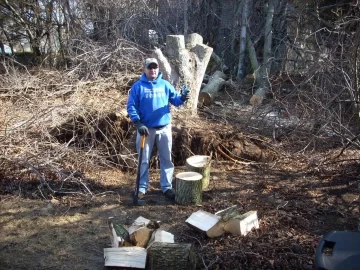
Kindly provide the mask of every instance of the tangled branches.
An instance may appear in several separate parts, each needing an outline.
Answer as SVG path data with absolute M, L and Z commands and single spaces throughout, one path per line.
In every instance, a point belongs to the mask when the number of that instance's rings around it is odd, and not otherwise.
M 138 65 L 145 58 L 146 50 L 138 45 L 123 39 L 119 39 L 112 43 L 100 43 L 89 40 L 73 40 L 72 49 L 70 53 L 71 60 L 69 59 L 71 63 L 71 69 L 68 74 L 77 74 L 82 79 L 92 79 L 97 78 L 100 76 L 108 76 L 112 74 L 120 72 L 129 73 L 137 72 L 142 67 Z

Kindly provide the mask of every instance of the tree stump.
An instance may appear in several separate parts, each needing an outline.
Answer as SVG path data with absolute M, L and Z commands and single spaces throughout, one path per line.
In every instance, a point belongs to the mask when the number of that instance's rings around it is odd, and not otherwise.
M 160 69 L 163 73 L 163 78 L 167 80 L 177 88 L 179 88 L 182 83 L 186 83 L 190 91 L 191 98 L 189 99 L 187 103 L 193 114 L 196 114 L 199 93 L 204 75 L 213 50 L 212 48 L 203 44 L 203 39 L 199 34 L 194 33 L 187 35 L 186 41 L 183 35 L 168 35 L 166 38 L 166 43 L 165 54 L 158 48 L 154 50 L 152 56 L 158 60 Z
M 200 155 L 196 155 L 191 157 L 186 160 L 186 171 L 195 172 L 200 173 L 202 176 L 202 180 L 201 178 L 202 184 L 202 189 L 204 190 L 208 189 L 210 178 L 211 158 L 208 156 Z
M 191 205 L 189 204 L 200 205 L 202 202 L 202 183 L 201 179 L 204 177 L 200 173 L 194 172 L 184 172 L 176 175 L 176 185 L 175 200 L 178 204 L 185 205 Z
M 223 87 L 225 83 L 226 76 L 223 72 L 219 71 L 216 71 L 210 78 L 208 84 L 203 88 L 199 94 L 198 101 L 203 105 L 208 106 L 212 104 L 214 98 L 218 93 L 219 90 Z
M 170 269 L 175 270 L 192 270 L 196 269 L 196 255 L 191 244 L 181 243 L 171 243 L 155 242 L 148 251 L 149 257 L 149 269 L 154 270 L 166 270 Z

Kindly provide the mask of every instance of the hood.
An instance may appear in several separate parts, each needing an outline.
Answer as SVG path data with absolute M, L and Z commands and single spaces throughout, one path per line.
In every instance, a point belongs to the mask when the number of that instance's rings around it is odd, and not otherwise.
M 158 75 L 158 77 L 153 81 L 148 80 L 145 74 L 146 73 L 143 73 L 140 79 L 142 82 L 155 84 L 162 79 L 162 72 L 159 72 Z

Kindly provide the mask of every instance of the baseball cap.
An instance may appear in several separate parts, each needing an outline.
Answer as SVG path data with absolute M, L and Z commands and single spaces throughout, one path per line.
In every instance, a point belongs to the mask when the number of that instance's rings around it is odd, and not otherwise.
M 144 67 L 147 67 L 151 64 L 156 64 L 158 67 L 158 63 L 157 59 L 153 58 L 147 58 L 145 61 L 144 65 L 146 66 Z

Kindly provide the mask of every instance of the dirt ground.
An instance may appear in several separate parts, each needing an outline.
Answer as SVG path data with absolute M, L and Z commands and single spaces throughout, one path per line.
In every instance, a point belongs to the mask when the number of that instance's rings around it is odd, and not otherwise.
M 276 163 L 263 166 L 243 166 L 224 161 L 214 162 L 212 167 L 210 188 L 203 195 L 203 206 L 182 206 L 174 204 L 163 197 L 160 191 L 158 181 L 158 171 L 152 170 L 151 188 L 145 199 L 147 205 L 139 207 L 126 205 L 134 186 L 135 176 L 114 170 L 105 170 L 88 176 L 101 180 L 102 185 L 91 183 L 94 198 L 84 198 L 73 196 L 54 198 L 48 201 L 24 198 L 20 192 L 28 185 L 21 181 L 13 182 L 16 186 L 11 194 L 3 191 L 10 186 L 2 180 L 1 210 L 0 253 L 0 269 L 104 269 L 103 248 L 110 246 L 110 236 L 107 221 L 109 217 L 116 216 L 123 220 L 124 225 L 130 225 L 138 216 L 161 221 L 161 228 L 174 234 L 176 242 L 192 243 L 196 251 L 198 260 L 198 269 L 313 269 L 315 249 L 322 235 L 331 230 L 356 230 L 358 215 L 357 183 L 359 179 L 359 165 L 355 164 L 321 172 L 301 168 L 297 170 L 289 166 L 280 166 L 288 169 L 279 169 Z M 188 227 L 184 222 L 193 212 L 201 209 L 212 213 L 233 205 L 238 205 L 242 212 L 257 209 L 260 221 L 260 229 L 253 231 L 245 237 L 228 235 L 210 239 Z M 177 166 L 176 173 L 185 169 Z
M 162 195 L 159 185 L 159 169 L 151 168 L 150 192 L 145 196 L 146 206 L 129 206 L 127 203 L 131 198 L 135 185 L 135 171 L 124 172 L 119 169 L 104 166 L 101 170 L 96 169 L 84 171 L 82 177 L 93 196 L 78 194 L 51 197 L 48 201 L 39 197 L 39 179 L 0 178 L 0 269 L 104 269 L 103 248 L 110 247 L 110 232 L 108 226 L 108 218 L 115 216 L 122 220 L 124 225 L 130 225 L 137 217 L 142 216 L 148 219 L 161 221 L 161 228 L 174 234 L 175 242 L 192 243 L 197 255 L 197 269 L 314 269 L 314 258 L 316 246 L 324 233 L 333 230 L 357 230 L 359 212 L 358 189 L 360 167 L 358 151 L 348 150 L 339 158 L 334 160 L 323 158 L 340 149 L 334 147 L 331 151 L 288 155 L 276 150 L 279 145 L 273 144 L 277 157 L 270 161 L 251 164 L 237 163 L 215 153 L 211 169 L 211 176 L 209 189 L 203 193 L 203 202 L 201 206 L 182 206 L 168 200 Z M 257 210 L 260 224 L 260 228 L 251 232 L 245 237 L 226 234 L 217 238 L 209 238 L 187 226 L 185 220 L 194 212 L 200 209 L 213 213 L 226 208 L 236 204 L 243 213 L 252 210 Z M 200 115 L 201 121 L 193 122 L 188 131 L 201 129 L 209 134 L 220 132 L 227 123 L 216 110 L 211 110 Z M 176 161 L 175 175 L 185 170 L 183 164 Z M 190 126 L 192 119 L 187 119 Z M 180 147 L 174 142 L 176 148 Z

